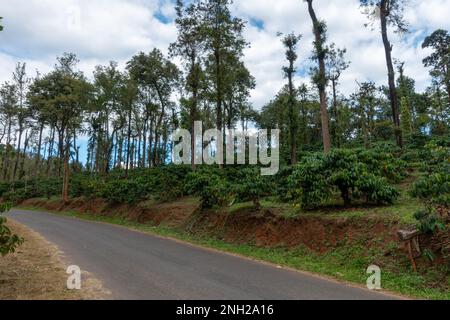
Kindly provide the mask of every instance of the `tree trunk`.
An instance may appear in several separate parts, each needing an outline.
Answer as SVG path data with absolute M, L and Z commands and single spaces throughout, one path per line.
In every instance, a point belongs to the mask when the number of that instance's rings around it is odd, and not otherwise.
M 154 117 L 151 117 L 150 124 L 149 134 L 148 149 L 148 166 L 151 167 L 152 167 L 153 163 L 153 143 Z
M 3 180 L 7 180 L 9 165 L 9 156 L 11 145 L 11 136 L 12 122 L 10 118 L 9 120 L 8 127 L 7 142 L 6 142 L 3 165 Z
M 51 175 L 50 174 L 51 164 L 53 153 L 54 143 L 55 133 L 55 129 L 53 126 L 51 129 L 51 133 L 50 137 L 48 153 L 47 162 L 47 176 Z
M 128 178 L 128 173 L 130 162 L 130 151 L 131 133 L 131 123 L 132 109 L 130 105 L 130 107 L 128 117 L 128 124 L 127 143 L 127 153 L 126 162 L 125 177 Z
M 294 110 L 295 99 L 294 94 L 294 87 L 292 78 L 294 69 L 294 61 L 290 59 L 290 66 L 288 74 L 289 86 L 289 112 L 288 110 L 289 116 L 289 130 L 290 134 L 291 154 L 291 165 L 296 165 L 298 161 L 297 160 L 297 132 L 295 115 Z
M 68 203 L 69 198 L 68 193 L 69 195 L 69 184 L 70 172 L 69 163 L 70 149 L 70 145 L 69 130 L 67 130 L 65 139 L 66 137 L 64 152 L 63 159 L 64 157 L 64 171 L 63 186 L 62 195 L 64 203 Z
M 35 167 L 34 174 L 35 178 L 37 178 L 39 170 L 40 163 L 41 157 L 42 136 L 43 134 L 44 124 L 42 123 L 39 130 L 39 135 L 37 149 L 37 154 L 35 163 Z
M 315 41 L 317 49 L 317 53 L 319 64 L 319 77 L 320 79 L 318 85 L 320 100 L 322 131 L 324 150 L 325 153 L 329 153 L 331 150 L 331 143 L 329 129 L 329 120 L 327 107 L 326 90 L 326 80 L 325 57 L 325 49 L 323 48 L 322 33 L 320 29 L 320 23 L 317 18 L 314 10 L 312 4 L 313 0 L 307 0 L 309 13 L 313 23 L 313 28 L 315 37 Z
M 391 106 L 393 117 L 393 121 L 395 129 L 395 133 L 396 141 L 398 147 L 403 148 L 403 141 L 400 123 L 399 110 L 398 105 L 398 100 L 395 83 L 395 75 L 392 58 L 392 46 L 388 38 L 387 24 L 388 8 L 389 0 L 381 0 L 380 7 L 380 17 L 382 38 L 385 51 L 386 61 L 388 72 L 389 94 Z
M 194 131 L 195 123 L 195 118 L 197 111 L 197 90 L 193 88 L 192 104 L 190 109 L 191 131 L 191 166 L 193 171 L 197 170 L 196 169 L 195 158 L 195 135 Z
M 333 102 L 333 109 L 335 121 L 335 126 L 333 134 L 334 134 L 335 139 L 337 147 L 339 148 L 341 144 L 340 140 L 339 117 L 337 102 L 336 79 L 332 79 Z
M 144 121 L 144 126 L 142 140 L 143 145 L 142 148 L 142 154 L 141 163 L 141 167 L 144 168 L 146 167 L 146 161 L 147 143 L 147 139 L 148 121 L 148 115 Z
M 19 133 L 18 144 L 16 152 L 16 157 L 13 170 L 12 181 L 15 181 L 16 176 L 21 156 L 21 146 L 23 131 L 23 126 L 21 122 L 19 125 Z
M 20 167 L 19 168 L 19 180 L 23 178 L 25 174 L 25 169 L 24 171 L 26 156 L 28 147 L 29 139 L 28 132 L 26 132 L 26 136 L 25 137 L 23 153 L 21 157 Z
M 216 48 L 214 53 L 216 66 L 216 125 L 216 129 L 220 132 L 222 132 L 222 90 L 221 86 L 222 86 L 221 80 L 220 69 L 221 58 L 219 50 L 221 49 L 217 48 Z M 221 168 L 224 166 L 220 164 L 219 167 Z

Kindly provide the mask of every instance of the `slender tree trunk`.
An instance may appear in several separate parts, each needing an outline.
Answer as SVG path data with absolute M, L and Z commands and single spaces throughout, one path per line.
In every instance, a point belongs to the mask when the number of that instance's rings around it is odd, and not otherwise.
M 220 70 L 221 57 L 219 48 L 216 48 L 214 53 L 216 66 L 216 118 L 216 122 L 217 130 L 219 130 L 219 132 L 222 132 L 222 119 L 223 115 L 222 106 L 222 84 Z M 221 168 L 224 166 L 220 164 L 219 167 Z
M 147 143 L 147 139 L 148 121 L 148 115 L 144 121 L 144 127 L 142 139 L 143 146 L 142 147 L 142 154 L 141 163 L 141 167 L 144 168 L 146 167 L 146 161 Z
M 5 180 L 6 181 L 8 176 L 9 162 L 9 155 L 11 147 L 11 136 L 12 122 L 10 118 L 9 120 L 8 127 L 7 140 L 5 148 L 5 151 L 3 165 L 3 180 Z
M 73 145 L 75 152 L 75 160 L 77 166 L 79 163 L 79 147 L 77 145 L 76 130 L 73 130 Z
M 141 142 L 142 134 L 141 130 L 139 130 L 138 135 L 138 145 L 137 150 L 136 165 L 139 169 L 141 166 Z
M 123 129 L 121 129 L 120 138 L 119 142 L 117 143 L 119 144 L 118 149 L 118 160 L 117 158 L 118 165 L 121 169 L 122 168 L 123 158 L 123 150 L 124 134 Z
M 67 130 L 65 140 L 66 138 L 63 154 L 64 169 L 63 186 L 62 195 L 64 203 L 68 203 L 69 197 L 69 188 L 70 170 L 69 165 L 70 147 L 70 143 L 69 130 Z
M 65 149 L 64 138 L 64 134 L 65 128 L 61 128 L 63 129 L 58 129 L 58 140 L 59 138 L 58 145 L 58 176 L 61 177 L 61 175 L 64 163 L 64 155 Z
M 320 100 L 322 131 L 324 150 L 325 153 L 329 153 L 331 150 L 331 142 L 329 130 L 329 120 L 327 107 L 326 88 L 326 79 L 325 56 L 325 51 L 323 42 L 322 35 L 323 30 L 321 30 L 320 22 L 318 20 L 312 5 L 313 0 L 307 0 L 308 4 L 308 10 L 313 23 L 313 27 L 315 38 L 315 42 L 316 48 L 319 64 L 319 81 L 318 85 Z
M 35 163 L 35 167 L 34 174 L 35 178 L 37 178 L 39 171 L 40 164 L 41 158 L 41 154 L 42 138 L 44 126 L 44 124 L 42 123 L 39 130 L 39 135 L 37 149 L 37 154 Z
M 128 173 L 130 162 L 130 152 L 131 134 L 131 121 L 132 111 L 132 107 L 130 106 L 128 117 L 128 124 L 127 143 L 127 151 L 126 164 L 126 168 L 125 175 L 127 179 L 128 177 Z
M 191 142 L 190 140 L 191 146 L 191 166 L 193 171 L 197 170 L 196 169 L 195 158 L 195 145 L 196 143 L 195 138 L 195 134 L 194 130 L 195 126 L 195 119 L 197 111 L 197 90 L 195 89 L 193 90 L 192 99 L 192 104 L 190 110 L 190 116 L 191 136 Z
M 16 176 L 19 165 L 20 160 L 21 156 L 21 146 L 23 131 L 23 126 L 21 122 L 19 125 L 19 133 L 18 144 L 16 152 L 16 157 L 13 170 L 12 181 L 15 181 Z
M 25 161 L 28 147 L 29 139 L 28 132 L 26 132 L 24 144 L 23 154 L 22 154 L 20 163 L 19 172 L 19 180 L 23 178 L 25 174 L 24 168 L 25 166 Z
M 293 165 L 297 164 L 297 128 L 296 119 L 294 111 L 295 98 L 293 80 L 292 78 L 294 69 L 294 62 L 292 59 L 290 62 L 290 72 L 288 73 L 289 87 L 289 104 L 288 108 L 289 118 L 290 125 L 289 126 L 290 135 L 291 153 L 291 164 Z
M 389 94 L 394 123 L 395 131 L 396 142 L 398 147 L 403 148 L 403 141 L 400 123 L 398 100 L 395 83 L 395 75 L 392 58 L 392 46 L 388 38 L 387 23 L 388 10 L 389 0 L 381 0 L 380 7 L 380 17 L 382 38 L 384 46 L 385 51 L 386 61 L 388 72 Z
M 49 176 L 50 175 L 52 159 L 53 155 L 54 142 L 55 136 L 55 129 L 53 126 L 51 129 L 51 132 L 49 144 L 47 162 L 47 176 Z
M 154 127 L 153 129 L 154 123 L 154 118 L 152 117 L 150 121 L 150 125 L 148 147 L 148 163 L 149 167 L 152 167 L 153 155 L 153 133 Z
M 340 130 L 339 125 L 340 125 L 338 108 L 337 101 L 337 100 L 336 80 L 332 79 L 333 102 L 333 103 L 333 109 L 335 121 L 335 124 L 334 135 L 337 147 L 339 148 L 341 144 L 340 137 Z
M 161 113 L 155 128 L 155 144 L 161 143 L 160 142 L 160 132 L 162 124 L 163 119 L 165 115 L 165 103 L 162 95 L 160 91 L 158 89 L 157 91 L 161 106 Z M 155 165 L 159 165 L 159 152 L 158 148 L 155 148 L 154 155 L 154 161 Z

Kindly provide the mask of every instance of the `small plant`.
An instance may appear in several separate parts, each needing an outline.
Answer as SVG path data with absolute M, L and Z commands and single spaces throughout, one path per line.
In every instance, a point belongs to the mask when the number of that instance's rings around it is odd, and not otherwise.
M 7 211 L 11 208 L 11 204 L 7 203 L 2 203 L 0 206 L 0 256 L 4 256 L 10 253 L 14 253 L 17 247 L 23 243 L 24 239 L 18 236 L 19 235 L 12 234 L 11 230 L 6 226 L 7 218 L 1 215 L 1 214 Z
M 247 169 L 243 169 L 240 173 L 240 183 L 236 184 L 234 188 L 239 198 L 239 200 L 244 201 L 248 200 L 252 201 L 254 206 L 257 211 L 261 208 L 260 201 L 261 197 L 265 194 L 268 186 L 268 183 L 266 178 L 260 175 L 259 171 L 249 168 Z
M 108 181 L 105 185 L 101 195 L 111 204 L 121 204 L 123 203 L 134 204 L 139 202 L 145 200 L 148 194 L 146 185 L 142 181 L 136 180 L 115 180 L 111 181 Z
M 210 172 L 207 170 L 201 170 L 189 173 L 186 178 L 186 190 L 187 194 L 200 196 L 201 204 L 202 208 L 207 209 L 216 206 L 222 207 L 230 203 L 232 198 L 230 185 L 225 179 L 218 175 Z
M 294 169 L 292 174 L 289 179 L 289 184 L 294 197 L 300 201 L 301 206 L 305 209 L 312 209 L 321 205 L 331 197 L 331 189 L 326 176 L 324 161 L 322 156 L 315 156 L 311 157 L 307 157 L 298 165 Z
M 366 203 L 385 204 L 391 204 L 398 198 L 399 192 L 393 187 L 389 185 L 389 176 L 394 180 L 401 179 L 403 163 L 394 161 L 391 156 L 364 151 L 344 150 L 336 150 L 327 155 L 317 155 L 304 158 L 302 162 L 295 167 L 289 181 L 291 189 L 296 195 L 304 209 L 312 209 L 321 206 L 332 197 L 334 192 L 339 192 L 345 206 L 349 206 L 353 200 L 365 199 Z

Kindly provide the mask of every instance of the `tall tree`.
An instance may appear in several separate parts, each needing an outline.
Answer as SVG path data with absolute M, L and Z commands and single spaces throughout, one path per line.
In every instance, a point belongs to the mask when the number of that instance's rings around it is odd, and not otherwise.
M 116 62 L 110 62 L 109 66 L 97 66 L 94 72 L 94 100 L 91 104 L 89 120 L 91 130 L 96 139 L 94 143 L 96 147 L 96 168 L 103 177 L 109 171 L 110 167 L 114 141 L 117 137 L 118 133 L 125 125 L 123 108 L 120 102 L 120 90 L 124 76 L 118 71 Z
M 204 48 L 207 55 L 206 60 L 206 69 L 208 78 L 211 82 L 213 87 L 211 94 L 215 103 L 216 115 L 216 126 L 218 130 L 223 130 L 223 105 L 227 86 L 226 77 L 228 70 L 227 62 L 240 59 L 243 54 L 243 50 L 247 45 L 242 34 L 245 24 L 241 19 L 232 16 L 229 7 L 231 0 L 202 0 L 199 4 L 199 8 L 202 14 L 202 23 L 201 28 L 204 38 Z
M 58 137 L 58 147 L 59 157 L 58 172 L 62 171 L 63 183 L 62 196 L 64 201 L 68 202 L 68 197 L 70 173 L 69 163 L 71 146 L 75 138 L 75 132 L 81 125 L 84 109 L 87 104 L 87 99 L 91 89 L 84 77 L 82 73 L 76 70 L 76 66 L 78 61 L 75 54 L 67 53 L 58 58 L 58 63 L 55 67 L 55 70 L 38 80 L 33 84 L 35 92 L 42 97 L 34 97 L 45 102 L 46 112 L 54 117 L 54 124 Z
M 444 86 L 448 96 L 448 103 L 450 103 L 450 35 L 447 30 L 438 29 L 425 39 L 422 45 L 422 48 L 428 48 L 433 50 L 433 53 L 424 59 L 423 62 L 426 67 L 432 67 L 430 72 L 431 76 Z
M 367 15 L 373 21 L 378 19 L 381 27 L 381 34 L 385 52 L 385 55 L 388 74 L 389 96 L 391 105 L 393 121 L 394 121 L 396 142 L 399 147 L 403 147 L 403 141 L 400 120 L 399 103 L 395 81 L 395 74 L 392 55 L 393 46 L 389 40 L 388 31 L 389 26 L 393 27 L 395 32 L 400 33 L 405 33 L 407 30 L 407 24 L 404 19 L 403 12 L 406 1 L 404 0 L 360 0 L 360 4 L 364 8 Z
M 154 49 L 149 54 L 141 53 L 133 57 L 127 64 L 127 68 L 130 73 L 131 78 L 139 85 L 141 89 L 146 90 L 152 99 L 152 103 L 159 107 L 154 123 L 154 140 L 155 146 L 153 154 L 153 165 L 159 165 L 161 158 L 160 148 L 158 147 L 161 143 L 160 139 L 162 135 L 163 123 L 169 111 L 173 106 L 171 99 L 172 95 L 179 84 L 180 72 L 177 66 L 166 58 L 159 49 Z
M 25 147 L 24 150 L 24 154 L 21 153 L 23 133 L 27 126 L 27 122 L 30 116 L 30 108 L 26 104 L 26 97 L 29 81 L 26 76 L 26 63 L 18 63 L 15 72 L 13 73 L 13 77 L 16 89 L 17 101 L 16 111 L 16 115 L 18 127 L 18 142 L 16 148 L 16 157 L 13 170 L 12 176 L 12 180 L 15 180 L 19 166 L 22 156 L 25 158 Z M 20 179 L 22 176 L 24 174 L 20 171 Z
M 319 91 L 320 105 L 321 114 L 322 132 L 324 151 L 325 153 L 329 153 L 331 149 L 331 142 L 329 130 L 329 120 L 327 106 L 326 88 L 328 80 L 326 73 L 326 60 L 328 51 L 326 47 L 326 25 L 324 21 L 319 21 L 313 7 L 313 0 L 306 0 L 308 7 L 308 11 L 313 24 L 313 31 L 315 39 L 314 42 L 314 58 L 318 63 L 318 67 L 315 71 L 314 77 L 314 81 Z
M 236 57 L 228 56 L 231 60 L 227 61 L 228 71 L 224 78 L 226 85 L 224 93 L 224 117 L 226 121 L 226 125 L 228 129 L 234 129 L 236 122 L 244 116 L 241 112 L 245 113 L 252 109 L 248 99 L 250 95 L 250 90 L 255 87 L 255 80 L 242 61 L 236 59 Z
M 344 49 L 336 48 L 334 43 L 330 45 L 326 63 L 328 78 L 331 83 L 332 88 L 333 100 L 333 118 L 334 116 L 333 136 L 338 147 L 341 145 L 341 137 L 339 115 L 337 96 L 337 87 L 339 83 L 339 80 L 343 72 L 349 67 L 350 63 L 345 59 L 345 55 L 347 51 L 344 47 Z
M 295 110 L 296 104 L 297 106 L 295 87 L 294 89 L 293 77 L 296 73 L 295 62 L 297 60 L 298 56 L 296 52 L 298 43 L 302 36 L 291 33 L 282 38 L 282 42 L 286 49 L 286 58 L 289 63 L 289 66 L 283 68 L 285 76 L 288 80 L 288 108 L 289 130 L 290 151 L 291 159 L 291 164 L 293 165 L 297 164 L 297 139 L 298 129 L 297 110 Z
M 12 143 L 13 139 L 13 131 L 16 124 L 16 112 L 17 100 L 16 89 L 15 85 L 7 82 L 0 87 L 0 109 L 2 118 L 3 126 L 2 142 L 5 135 L 6 135 L 6 139 L 4 148 L 3 152 L 2 167 L 3 170 L 2 175 L 3 180 L 8 180 L 10 175 L 10 157 L 12 153 L 13 149 Z
M 377 88 L 374 82 L 364 82 L 360 84 L 358 82 L 359 89 L 357 93 L 352 96 L 356 108 L 355 112 L 359 118 L 359 124 L 358 126 L 366 148 L 370 148 L 373 136 L 375 126 L 374 122 L 376 117 L 375 110 L 378 103 L 376 95 L 377 93 Z
M 194 125 L 195 121 L 199 120 L 199 96 L 204 76 L 204 71 L 202 67 L 201 57 L 203 52 L 203 44 L 204 36 L 201 27 L 201 13 L 197 3 L 191 3 L 188 7 L 184 7 L 182 0 L 177 0 L 176 9 L 177 17 L 175 21 L 178 31 L 178 38 L 176 42 L 171 44 L 170 51 L 172 56 L 178 56 L 182 58 L 185 64 L 186 73 L 185 82 L 185 86 L 191 97 L 186 101 L 188 112 L 188 119 L 191 136 L 191 163 L 192 169 L 195 169 L 195 144 Z

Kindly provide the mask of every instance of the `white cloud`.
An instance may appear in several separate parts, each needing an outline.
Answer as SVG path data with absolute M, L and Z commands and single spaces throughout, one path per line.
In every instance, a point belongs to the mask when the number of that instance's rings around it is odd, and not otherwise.
M 5 29 L 0 35 L 1 48 L 0 53 L 0 82 L 9 79 L 17 61 L 26 61 L 31 76 L 37 67 L 42 73 L 51 70 L 56 57 L 64 52 L 76 52 L 81 61 L 80 68 L 90 75 L 95 64 L 106 64 L 110 60 L 118 61 L 122 67 L 126 60 L 139 51 L 147 51 L 156 46 L 166 52 L 168 45 L 176 39 L 176 29 L 173 23 L 163 23 L 156 16 L 165 16 L 169 22 L 174 20 L 173 0 L 162 0 L 2 0 L 2 13 Z M 252 44 L 245 52 L 245 62 L 256 79 L 257 87 L 252 93 L 252 103 L 259 108 L 276 94 L 285 82 L 281 68 L 285 64 L 284 49 L 275 34 L 279 31 L 286 33 L 293 31 L 304 35 L 299 45 L 298 69 L 307 68 L 312 47 L 312 27 L 305 2 L 298 0 L 235 0 L 232 10 L 234 14 L 244 19 L 264 22 L 264 29 L 248 23 L 244 36 Z M 318 17 L 327 21 L 329 33 L 329 40 L 348 50 L 348 59 L 353 63 L 341 79 L 341 90 L 348 94 L 356 88 L 355 80 L 362 81 L 371 80 L 383 85 L 387 79 L 382 42 L 379 33 L 363 27 L 366 19 L 359 9 L 358 0 L 317 0 L 315 4 Z M 419 47 L 423 37 L 438 28 L 449 29 L 450 0 L 411 0 L 405 14 L 413 32 L 402 39 L 395 35 L 391 36 L 394 57 L 405 62 L 406 73 L 417 80 L 417 89 L 424 90 L 429 82 L 428 72 L 422 65 L 422 60 L 426 53 Z M 296 83 L 310 80 L 297 76 Z

